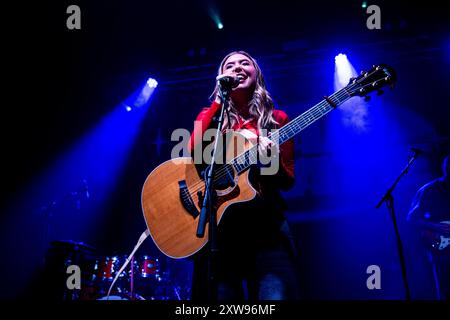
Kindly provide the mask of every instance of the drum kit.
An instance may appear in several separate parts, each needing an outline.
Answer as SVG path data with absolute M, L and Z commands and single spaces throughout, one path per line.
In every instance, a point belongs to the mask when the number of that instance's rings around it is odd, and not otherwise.
M 68 292 L 71 296 L 69 300 L 184 300 L 189 299 L 187 289 L 183 286 L 179 286 L 174 280 L 169 271 L 166 263 L 161 263 L 160 258 L 145 254 L 135 256 L 131 258 L 126 268 L 118 275 L 119 270 L 127 260 L 127 255 L 108 255 L 106 256 L 94 254 L 94 248 L 83 243 L 68 241 L 58 241 L 51 244 L 54 246 L 64 246 L 70 249 L 65 251 L 64 262 L 65 267 L 74 264 L 79 265 L 81 272 L 81 289 L 75 292 Z M 117 279 L 108 297 L 107 294 L 113 281 L 117 276 Z M 64 297 L 67 297 L 67 289 L 65 289 Z

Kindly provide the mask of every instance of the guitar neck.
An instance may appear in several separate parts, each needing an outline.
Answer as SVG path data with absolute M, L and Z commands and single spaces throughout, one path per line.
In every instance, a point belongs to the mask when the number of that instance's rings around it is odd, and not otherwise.
M 420 221 L 419 220 L 418 225 L 426 229 L 431 230 L 435 232 L 438 232 L 446 234 L 450 234 L 450 221 L 433 222 L 429 221 Z
M 272 132 L 269 136 L 272 140 L 280 145 L 287 141 L 333 110 L 351 97 L 347 90 L 347 87 L 342 89 L 327 97 L 305 112 L 289 122 L 281 128 Z M 230 162 L 234 167 L 238 173 L 244 172 L 246 170 L 253 164 L 257 163 L 258 151 L 257 144 L 235 158 Z

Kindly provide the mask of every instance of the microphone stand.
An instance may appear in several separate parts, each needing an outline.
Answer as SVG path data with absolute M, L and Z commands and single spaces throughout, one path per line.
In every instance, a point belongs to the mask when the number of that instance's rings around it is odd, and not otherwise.
M 86 180 L 82 180 L 82 185 L 75 191 L 70 191 L 65 194 L 60 198 L 56 200 L 52 200 L 46 205 L 40 208 L 38 212 L 44 216 L 45 225 L 44 242 L 44 248 L 50 243 L 51 219 L 56 216 L 57 210 L 60 210 L 63 205 L 67 204 L 67 201 L 74 201 L 73 203 L 77 211 L 81 210 L 81 201 L 84 194 L 86 200 L 90 198 Z
M 407 279 L 406 270 L 406 266 L 403 252 L 403 248 L 396 220 L 395 212 L 394 207 L 394 198 L 392 194 L 393 191 L 400 180 L 408 171 L 411 166 L 418 156 L 419 152 L 414 152 L 410 158 L 405 168 L 401 172 L 394 182 L 384 195 L 376 206 L 377 210 L 385 201 L 392 220 L 396 236 L 398 254 L 400 262 L 402 274 L 403 282 L 405 290 L 405 297 L 407 301 L 411 300 L 409 287 Z
M 44 269 L 48 268 L 49 258 L 47 255 L 52 245 L 52 234 L 54 227 L 54 219 L 60 212 L 64 205 L 74 205 L 78 212 L 81 208 L 81 198 L 84 192 L 87 199 L 89 196 L 86 181 L 83 179 L 83 186 L 75 191 L 69 191 L 60 198 L 52 200 L 42 207 L 37 210 L 37 214 L 42 215 L 44 219 L 44 226 L 45 228 L 42 241 L 42 247 L 45 252 L 43 255 L 41 262 L 41 267 Z M 79 293 L 64 287 L 61 297 L 63 301 L 70 300 L 77 300 L 79 297 Z M 77 247 L 75 250 L 65 257 L 64 256 L 65 262 L 70 259 L 73 264 L 79 265 L 80 255 L 79 249 Z M 59 287 L 57 288 L 50 287 L 50 291 L 59 290 Z M 51 280 L 47 279 L 45 280 L 51 283 Z
M 214 188 L 214 176 L 218 145 L 219 138 L 221 134 L 223 125 L 224 112 L 228 107 L 229 98 L 231 93 L 231 89 L 221 85 L 219 81 L 219 96 L 221 100 L 221 109 L 214 141 L 213 152 L 210 167 L 209 165 L 205 171 L 205 189 L 202 207 L 199 218 L 196 236 L 202 238 L 204 235 L 207 218 L 209 220 L 208 231 L 209 248 L 208 271 L 208 296 L 212 303 L 217 301 L 217 289 L 216 268 L 218 248 L 217 243 L 217 224 L 216 201 L 216 194 Z
M 45 228 L 43 243 L 43 247 L 47 250 L 50 244 L 52 221 L 58 211 L 64 205 L 68 199 L 70 200 L 75 199 L 77 203 L 75 203 L 77 210 L 80 210 L 80 206 L 79 191 L 72 191 L 67 193 L 58 200 L 51 200 L 48 204 L 44 206 L 39 209 L 39 214 L 42 214 L 44 216 Z

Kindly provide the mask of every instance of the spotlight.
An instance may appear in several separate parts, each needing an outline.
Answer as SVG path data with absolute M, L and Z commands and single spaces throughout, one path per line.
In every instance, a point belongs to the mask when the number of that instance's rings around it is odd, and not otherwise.
M 362 2 L 362 5 L 361 5 L 363 9 L 367 8 L 367 2 L 366 1 Z
M 134 93 L 127 101 L 128 101 L 127 105 L 132 107 L 133 109 L 140 108 L 141 108 L 148 105 L 149 103 L 150 98 L 158 85 L 158 83 L 155 79 L 150 77 L 147 80 L 141 89 Z
M 335 61 L 336 65 L 341 65 L 347 62 L 348 62 L 348 60 L 346 54 L 343 54 L 341 53 L 336 56 L 335 57 Z
M 368 120 L 368 113 L 367 106 L 362 98 L 356 98 L 344 103 L 340 108 L 343 122 L 345 126 L 349 126 L 359 132 L 363 132 L 369 129 Z M 339 90 L 343 88 L 348 84 L 350 79 L 357 76 L 357 74 L 355 69 L 349 60 L 349 57 L 345 54 L 341 53 L 335 56 L 334 90 Z
M 127 112 L 130 112 L 132 109 L 130 106 L 126 105 L 125 108 Z
M 217 9 L 214 4 L 213 5 L 212 3 L 208 5 L 208 13 L 210 17 L 213 21 L 217 27 L 219 29 L 223 29 L 224 26 L 221 21 L 219 13 Z
M 155 79 L 151 78 L 150 77 L 147 81 L 147 83 L 148 87 L 152 88 L 156 88 L 158 84 L 158 83 Z
M 336 91 L 344 87 L 348 84 L 349 79 L 356 76 L 356 72 L 355 70 L 348 59 L 347 55 L 342 53 L 341 53 L 336 56 L 335 57 L 335 81 L 334 85 Z

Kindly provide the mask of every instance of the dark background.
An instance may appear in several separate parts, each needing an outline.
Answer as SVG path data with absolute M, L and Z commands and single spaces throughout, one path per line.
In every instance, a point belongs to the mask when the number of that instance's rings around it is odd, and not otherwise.
M 2 298 L 13 298 L 38 294 L 41 263 L 49 243 L 42 241 L 45 228 L 40 209 L 78 187 L 77 181 L 64 181 L 64 172 L 48 174 L 57 159 L 76 145 L 79 139 L 96 127 L 151 75 L 160 82 L 121 172 L 109 187 L 111 191 L 102 206 L 92 205 L 103 186 L 90 176 L 90 199 L 82 199 L 81 213 L 72 214 L 73 208 L 65 202 L 53 214 L 51 239 L 66 239 L 87 242 L 104 255 L 129 253 L 145 226 L 140 207 L 140 192 L 146 176 L 158 164 L 168 159 L 174 143 L 170 141 L 171 132 L 177 128 L 191 129 L 193 120 L 201 107 L 208 105 L 218 64 L 224 55 L 235 49 L 246 50 L 260 62 L 276 104 L 294 117 L 333 91 L 334 55 L 346 51 L 357 70 L 379 62 L 388 63 L 397 70 L 399 80 L 395 89 L 380 97 L 381 101 L 394 107 L 385 114 L 394 126 L 378 120 L 373 123 L 386 130 L 386 136 L 401 128 L 403 135 L 397 151 L 388 153 L 381 142 L 355 160 L 370 163 L 381 161 L 390 168 L 375 167 L 381 179 L 335 184 L 348 186 L 347 190 L 333 188 L 333 176 L 317 178 L 317 172 L 332 171 L 338 176 L 345 166 L 326 167 L 339 151 L 326 146 L 325 136 L 341 134 L 330 129 L 340 116 L 333 114 L 296 140 L 297 180 L 295 188 L 286 195 L 290 207 L 288 215 L 300 251 L 299 266 L 304 297 L 310 299 L 403 299 L 403 292 L 392 226 L 385 208 L 372 212 L 375 203 L 406 163 L 408 146 L 417 145 L 427 150 L 427 154 L 398 189 L 397 213 L 405 243 L 413 298 L 434 299 L 432 280 L 421 245 L 404 220 L 415 191 L 426 182 L 440 175 L 441 161 L 450 148 L 449 102 L 450 39 L 448 9 L 439 1 L 422 3 L 383 1 L 367 2 L 381 7 L 382 30 L 368 30 L 366 24 L 367 14 L 359 1 L 59 1 L 21 2 L 5 10 L 4 66 L 6 82 L 1 131 L 3 153 L 2 216 L 2 273 L 6 279 L 2 283 Z M 159 258 L 174 276 L 174 281 L 186 286 L 190 276 L 190 261 L 174 261 L 162 257 L 149 238 L 141 250 Z M 366 267 L 371 264 L 381 265 L 383 272 L 383 290 L 368 291 L 365 285 Z M 81 30 L 68 30 L 66 9 L 71 3 L 81 7 Z M 225 27 L 219 31 L 209 14 L 215 9 Z M 365 197 L 357 196 L 358 183 L 362 183 Z M 166 143 L 155 143 L 159 135 Z

